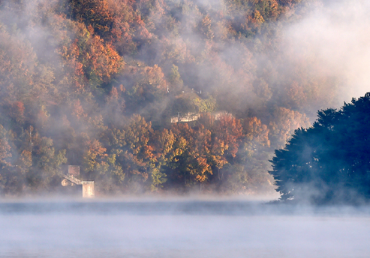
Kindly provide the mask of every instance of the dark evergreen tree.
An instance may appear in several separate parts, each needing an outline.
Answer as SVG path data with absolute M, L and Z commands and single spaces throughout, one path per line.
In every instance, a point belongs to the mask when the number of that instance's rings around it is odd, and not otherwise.
M 339 110 L 329 109 L 318 112 L 318 119 L 310 129 L 298 129 L 286 145 L 284 149 L 276 150 L 272 161 L 273 170 L 269 172 L 274 176 L 282 200 L 308 200 L 317 203 L 340 202 L 344 203 L 364 201 L 370 199 L 370 147 L 369 143 L 370 133 L 370 92 L 358 99 L 352 99 L 351 103 L 347 103 Z

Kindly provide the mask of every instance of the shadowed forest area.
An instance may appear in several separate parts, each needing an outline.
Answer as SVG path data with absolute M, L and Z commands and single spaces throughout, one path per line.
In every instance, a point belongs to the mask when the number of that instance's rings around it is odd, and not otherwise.
M 290 136 L 297 128 L 308 127 L 319 109 L 339 106 L 347 80 L 328 71 L 331 66 L 324 66 L 316 55 L 296 47 L 295 43 L 286 40 L 290 33 L 285 28 L 298 23 L 315 10 L 326 10 L 325 0 L 226 0 L 222 1 L 192 0 L 58 0 L 40 1 L 9 0 L 0 2 L 0 189 L 2 195 L 15 195 L 51 191 L 60 186 L 61 179 L 58 174 L 62 165 L 80 165 L 82 180 L 94 180 L 97 192 L 103 194 L 159 192 L 170 191 L 181 193 L 193 190 L 208 192 L 257 194 L 274 192 L 274 177 L 268 173 L 275 149 L 283 148 Z M 199 114 L 199 119 L 188 123 L 171 123 L 171 118 L 189 113 Z M 312 129 L 297 131 L 288 146 L 300 135 L 316 130 L 324 111 Z M 288 190 L 277 184 L 285 199 L 289 197 Z M 216 120 L 214 112 L 222 112 Z M 284 152 L 277 152 L 280 159 Z
M 370 165 L 369 161 L 370 153 L 369 137 L 370 133 L 370 92 L 364 96 L 347 103 L 339 110 L 329 109 L 319 111 L 318 118 L 311 128 L 305 129 L 297 129 L 284 149 L 277 150 L 272 161 L 273 165 L 272 173 L 276 181 L 282 200 L 296 200 L 319 204 L 336 203 L 356 203 L 360 204 L 370 199 Z

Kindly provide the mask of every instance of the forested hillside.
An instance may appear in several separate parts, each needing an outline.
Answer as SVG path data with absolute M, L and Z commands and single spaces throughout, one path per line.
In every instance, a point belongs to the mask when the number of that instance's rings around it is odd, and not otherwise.
M 99 194 L 169 191 L 184 192 L 195 189 L 225 193 L 256 193 L 273 190 L 274 180 L 268 173 L 274 149 L 283 147 L 296 128 L 308 126 L 317 109 L 337 104 L 337 95 L 333 93 L 344 83 L 332 74 L 324 73 L 310 53 L 295 52 L 294 47 L 284 44 L 284 28 L 298 21 L 313 9 L 326 7 L 320 0 L 226 0 L 222 1 L 188 0 L 58 0 L 40 1 L 9 0 L 0 2 L 0 187 L 1 194 L 17 194 L 53 190 L 61 181 L 58 172 L 63 164 L 80 165 L 83 180 L 94 180 Z M 170 123 L 171 117 L 189 113 L 201 114 L 199 120 L 187 123 Z M 214 119 L 212 112 L 225 111 L 220 119 Z

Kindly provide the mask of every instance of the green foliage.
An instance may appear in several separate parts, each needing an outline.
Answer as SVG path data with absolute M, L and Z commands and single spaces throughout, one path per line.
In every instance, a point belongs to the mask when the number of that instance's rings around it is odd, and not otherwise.
M 181 79 L 181 75 L 180 75 L 178 66 L 174 65 L 172 65 L 171 71 L 169 77 L 169 82 L 171 86 L 171 88 L 170 86 L 171 92 L 176 92 L 178 93 L 183 87 L 183 80 Z
M 202 99 L 198 97 L 193 99 L 195 106 L 197 106 L 198 112 L 211 112 L 215 110 L 216 106 L 216 99 L 215 99 L 211 96 L 207 99 Z

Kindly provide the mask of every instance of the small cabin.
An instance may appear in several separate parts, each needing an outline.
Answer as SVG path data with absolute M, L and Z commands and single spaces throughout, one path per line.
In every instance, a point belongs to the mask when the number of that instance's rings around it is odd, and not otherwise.
M 171 123 L 186 122 L 190 122 L 198 120 L 200 117 L 200 113 L 187 113 L 187 114 L 180 116 L 180 115 L 172 117 L 171 119 Z
M 180 115 L 171 117 L 171 123 L 177 123 L 181 122 L 185 123 L 195 121 L 199 119 L 201 115 L 206 113 L 188 113 L 184 115 Z M 232 116 L 232 114 L 227 112 L 228 111 L 219 111 L 215 112 L 212 112 L 210 113 L 214 120 L 219 120 L 224 116 Z

